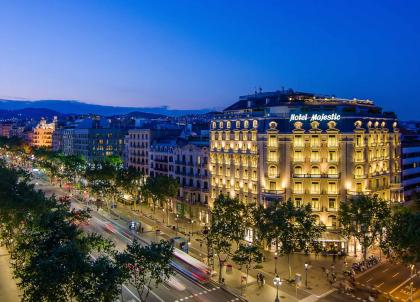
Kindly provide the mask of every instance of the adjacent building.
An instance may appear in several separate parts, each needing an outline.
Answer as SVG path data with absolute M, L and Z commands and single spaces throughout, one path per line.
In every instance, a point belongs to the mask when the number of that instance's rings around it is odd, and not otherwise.
M 420 199 L 420 122 L 412 122 L 410 123 L 404 123 L 404 127 L 402 139 L 402 175 L 404 191 L 404 199 L 409 202 L 414 201 Z
M 122 157 L 124 148 L 124 137 L 127 133 L 127 130 L 123 128 L 118 128 L 108 119 L 97 117 L 85 119 L 76 126 L 75 128 L 68 131 L 64 136 L 71 136 L 71 139 L 62 144 L 65 146 L 72 146 L 63 153 L 71 151 L 72 152 L 68 154 L 81 155 L 88 161 L 99 161 L 103 160 L 108 156 L 117 156 Z
M 57 117 L 54 117 L 53 121 L 51 123 L 47 123 L 47 122 L 43 117 L 37 125 L 33 130 L 33 134 L 31 136 L 31 145 L 35 147 L 39 147 L 52 148 L 53 134 L 55 130 L 57 122 Z
M 404 199 L 401 178 L 401 136 L 395 114 L 386 112 L 369 100 L 348 100 L 287 90 L 249 95 L 240 97 L 239 101 L 224 110 L 222 114 L 214 118 L 211 124 L 210 143 L 211 200 L 222 194 L 238 198 L 246 203 L 266 204 L 273 202 L 291 199 L 296 205 L 311 204 L 316 218 L 330 229 L 335 229 L 338 225 L 337 219 L 339 203 L 349 198 L 363 194 L 377 194 L 380 198 L 394 202 L 400 202 Z

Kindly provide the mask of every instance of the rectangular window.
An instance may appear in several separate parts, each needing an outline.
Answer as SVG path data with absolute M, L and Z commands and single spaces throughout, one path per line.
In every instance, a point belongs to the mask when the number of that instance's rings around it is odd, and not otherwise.
M 318 182 L 312 182 L 311 185 L 311 194 L 320 194 L 320 183 Z
M 294 151 L 294 161 L 298 162 L 302 162 L 303 160 L 303 155 L 302 151 Z
M 271 188 L 269 189 L 273 191 L 276 190 L 276 182 L 270 182 L 270 186 L 269 187 Z
M 294 193 L 297 194 L 303 194 L 303 183 L 301 182 L 295 182 L 294 185 Z
M 319 211 L 320 209 L 320 203 L 319 198 L 312 198 L 311 203 L 312 209 L 316 211 Z
M 320 158 L 319 151 L 312 151 L 311 154 L 311 161 L 314 162 L 319 162 L 320 160 Z
M 270 151 L 269 153 L 268 160 L 271 161 L 276 162 L 277 160 L 277 152 L 275 151 Z
M 303 137 L 300 135 L 296 135 L 294 139 L 294 146 L 297 147 L 303 147 L 304 143 L 303 145 Z
M 328 194 L 337 194 L 337 183 L 335 182 L 328 182 Z
M 336 147 L 338 145 L 337 138 L 335 135 L 329 135 L 328 138 L 328 146 L 331 147 Z
M 314 135 L 316 136 L 311 136 L 311 147 L 319 147 L 320 145 L 320 139 L 318 135 Z
M 268 146 L 271 147 L 277 147 L 277 139 L 276 135 L 270 135 L 269 137 Z
M 329 198 L 328 203 L 328 208 L 331 209 L 336 209 L 336 199 L 334 198 Z
M 295 201 L 295 206 L 298 207 L 302 206 L 302 198 L 298 197 L 294 199 Z

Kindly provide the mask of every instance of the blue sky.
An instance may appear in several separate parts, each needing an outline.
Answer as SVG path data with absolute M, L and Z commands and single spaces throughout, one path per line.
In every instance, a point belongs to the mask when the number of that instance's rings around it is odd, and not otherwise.
M 224 107 L 235 101 L 238 96 L 253 92 L 259 85 L 265 91 L 287 88 L 351 98 L 355 97 L 372 99 L 387 110 L 394 110 L 404 119 L 419 118 L 420 100 L 417 90 L 420 86 L 420 5 L 413 1 L 215 1 L 95 1 L 91 0 L 31 1 L 0 1 L 0 98 L 45 99 L 76 99 L 91 103 L 138 106 L 168 105 L 174 108 Z

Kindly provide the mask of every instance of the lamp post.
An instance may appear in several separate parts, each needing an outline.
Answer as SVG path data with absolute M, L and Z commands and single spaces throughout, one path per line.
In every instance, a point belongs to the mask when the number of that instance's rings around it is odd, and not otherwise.
M 308 277 L 307 273 L 309 268 L 310 267 L 308 263 L 305 262 L 304 266 L 305 270 L 305 287 L 308 288 Z
M 277 276 L 277 265 L 278 253 L 276 250 L 274 254 L 275 254 L 274 260 L 275 258 L 275 273 Z
M 278 293 L 279 286 L 282 284 L 281 280 L 278 274 L 276 274 L 275 278 L 274 276 L 273 282 L 276 287 L 276 297 L 275 302 L 280 302 L 279 296 Z
M 176 214 L 176 234 L 178 234 L 179 222 L 178 223 L 179 218 L 179 214 Z

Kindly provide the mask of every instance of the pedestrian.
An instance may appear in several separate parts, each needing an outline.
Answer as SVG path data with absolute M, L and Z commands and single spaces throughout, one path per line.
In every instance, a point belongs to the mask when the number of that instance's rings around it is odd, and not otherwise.
M 260 278 L 261 273 L 257 273 L 257 282 L 258 286 L 261 286 L 261 276 Z
M 328 280 L 329 277 L 329 269 L 325 269 L 325 272 Z
M 261 282 L 263 286 L 265 283 L 265 279 L 264 275 L 261 274 Z

